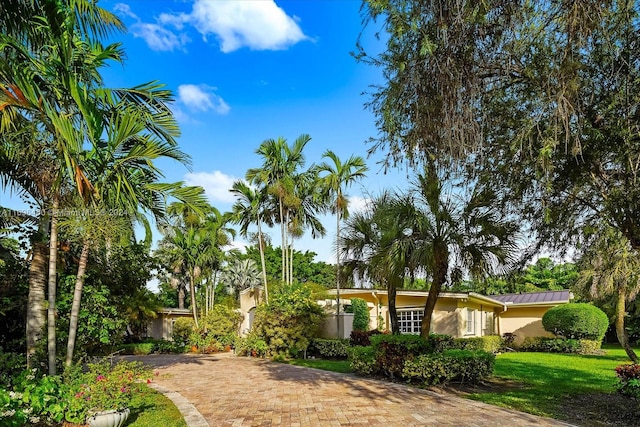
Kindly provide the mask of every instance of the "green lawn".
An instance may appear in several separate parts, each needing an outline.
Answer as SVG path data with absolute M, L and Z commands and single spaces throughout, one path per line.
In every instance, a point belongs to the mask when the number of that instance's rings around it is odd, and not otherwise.
M 631 412 L 635 413 L 637 405 L 631 401 L 615 399 L 604 399 L 604 394 L 616 399 L 615 388 L 617 380 L 614 370 L 616 366 L 630 362 L 624 351 L 618 346 L 611 345 L 604 347 L 606 354 L 595 356 L 542 353 L 506 353 L 497 355 L 493 379 L 488 385 L 475 388 L 464 388 L 470 392 L 466 397 L 491 404 L 534 414 L 560 419 L 564 419 L 584 425 L 593 425 L 586 422 L 579 422 L 571 412 L 580 412 L 582 404 L 589 409 L 594 400 L 599 401 L 602 407 L 589 414 L 595 422 L 605 416 L 603 412 L 620 410 L 620 406 L 628 406 Z M 339 361 L 315 359 L 295 359 L 287 362 L 291 364 L 344 373 L 350 372 L 348 361 Z
M 330 371 L 341 373 L 350 373 L 351 371 L 349 362 L 345 360 L 334 360 L 312 359 L 294 359 L 286 361 L 287 363 L 298 366 L 302 366 Z
M 558 418 L 563 418 L 564 405 L 574 399 L 584 395 L 614 394 L 617 381 L 614 369 L 618 365 L 630 362 L 623 350 L 618 347 L 611 346 L 605 349 L 606 354 L 601 356 L 588 356 L 542 353 L 505 353 L 497 356 L 494 374 L 498 384 L 494 390 L 474 392 L 468 396 L 473 399 L 534 414 Z
M 186 427 L 186 424 L 181 414 L 172 401 L 161 394 L 152 389 L 148 388 L 143 394 L 135 396 L 130 405 L 131 414 L 126 424 L 129 427 L 155 427 L 159 426 L 166 427 Z

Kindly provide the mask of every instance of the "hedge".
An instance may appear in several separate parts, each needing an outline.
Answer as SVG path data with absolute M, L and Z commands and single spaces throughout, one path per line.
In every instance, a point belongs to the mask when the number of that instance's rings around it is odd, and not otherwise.
M 379 335 L 375 335 L 370 338 L 372 346 L 376 354 L 376 359 L 381 370 L 388 376 L 392 378 L 401 375 L 405 361 L 432 350 L 432 346 L 428 340 L 416 335 L 388 335 L 383 334 Z
M 592 305 L 583 303 L 578 303 L 574 304 L 565 304 L 554 307 L 548 310 L 544 315 L 542 319 L 543 326 L 546 331 L 565 338 L 582 339 L 601 341 L 603 338 L 609 325 L 609 320 L 606 314 L 600 309 Z
M 349 339 L 313 339 L 308 349 L 308 353 L 328 359 L 343 359 L 347 358 L 347 350 L 349 347 Z
M 470 383 L 476 383 L 492 374 L 496 356 L 492 353 L 480 350 L 473 351 L 469 350 L 447 350 L 442 353 L 436 353 L 421 355 L 412 360 L 406 360 L 402 373 L 403 377 L 411 381 L 417 381 L 428 385 L 446 383 L 453 380 L 457 380 Z
M 481 350 L 492 353 L 498 353 L 503 348 L 504 340 L 500 336 L 494 335 L 468 338 L 458 338 L 454 340 L 454 347 L 463 350 Z
M 350 368 L 354 373 L 362 375 L 372 375 L 379 372 L 378 364 L 376 358 L 376 351 L 370 346 L 356 346 L 348 349 L 348 356 L 350 363 Z
M 527 337 L 519 347 L 520 351 L 559 353 L 584 354 L 592 354 L 596 352 L 600 349 L 601 345 L 600 341 L 581 339 L 580 340 L 574 339 L 539 337 Z

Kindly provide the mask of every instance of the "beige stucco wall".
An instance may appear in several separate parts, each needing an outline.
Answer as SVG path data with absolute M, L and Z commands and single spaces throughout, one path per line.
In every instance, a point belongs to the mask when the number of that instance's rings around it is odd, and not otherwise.
M 545 336 L 552 337 L 553 335 L 545 331 L 542 325 L 542 317 L 550 307 L 508 307 L 507 311 L 501 314 L 499 319 L 500 325 L 500 334 L 511 333 L 515 334 L 515 343 L 519 344 L 527 337 Z
M 319 331 L 319 336 L 322 338 L 349 338 L 353 329 L 353 321 L 354 315 L 351 313 L 340 313 L 340 334 L 337 335 L 338 331 L 336 323 L 336 314 L 326 316 L 324 322 Z
M 262 301 L 264 294 L 261 287 L 255 287 L 257 288 L 244 290 L 239 294 L 240 304 L 240 312 L 243 318 L 240 328 L 240 336 L 246 336 L 250 330 L 253 319 L 254 310 L 258 303 Z

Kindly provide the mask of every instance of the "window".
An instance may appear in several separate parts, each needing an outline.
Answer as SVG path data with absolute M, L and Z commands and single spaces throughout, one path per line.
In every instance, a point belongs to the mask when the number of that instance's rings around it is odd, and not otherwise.
M 397 312 L 399 327 L 400 332 L 404 334 L 420 334 L 420 329 L 422 320 L 424 316 L 424 310 L 403 310 Z
M 467 317 L 466 334 L 469 335 L 475 335 L 476 326 L 475 323 L 475 310 L 467 308 Z
M 485 315 L 485 335 L 489 335 L 493 334 L 493 322 L 494 324 L 493 317 L 493 313 L 491 312 L 486 312 Z

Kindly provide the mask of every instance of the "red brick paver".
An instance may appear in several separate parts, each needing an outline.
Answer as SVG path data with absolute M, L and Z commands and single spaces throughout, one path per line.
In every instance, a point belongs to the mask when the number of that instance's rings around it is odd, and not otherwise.
M 302 427 L 358 425 L 387 426 L 428 426 L 432 425 L 479 426 L 555 426 L 568 425 L 557 421 L 496 407 L 446 394 L 440 394 L 407 386 L 266 361 L 223 354 L 210 356 L 188 355 L 160 355 L 144 357 L 144 362 L 156 367 L 160 374 L 158 383 L 181 394 L 197 408 L 212 427 L 223 426 L 281 426 Z

